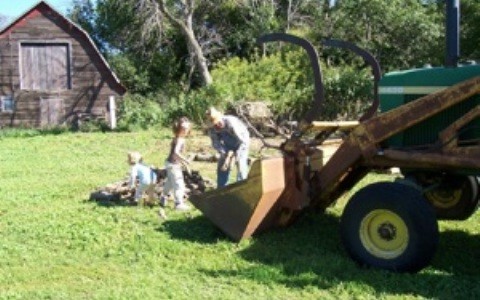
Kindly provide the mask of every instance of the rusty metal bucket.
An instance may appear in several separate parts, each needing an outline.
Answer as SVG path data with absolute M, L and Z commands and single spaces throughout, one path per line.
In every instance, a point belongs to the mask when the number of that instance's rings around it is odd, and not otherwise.
M 293 160 L 284 157 L 255 160 L 252 165 L 247 179 L 227 186 L 198 195 L 192 195 L 189 200 L 196 207 L 212 222 L 235 241 L 250 237 L 254 233 L 268 229 L 272 227 L 285 225 L 291 215 L 292 208 L 299 208 L 301 203 L 297 203 L 301 198 L 300 193 L 295 187 L 295 178 Z

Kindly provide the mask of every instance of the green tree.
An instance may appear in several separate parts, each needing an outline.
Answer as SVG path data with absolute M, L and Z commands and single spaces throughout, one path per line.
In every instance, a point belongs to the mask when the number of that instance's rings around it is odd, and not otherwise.
M 411 68 L 413 66 L 420 66 L 426 63 L 439 64 L 443 62 L 443 56 L 439 49 L 443 49 L 443 38 L 444 26 L 442 17 L 438 10 L 430 4 L 425 4 L 418 0 L 393 0 L 389 1 L 377 0 L 339 0 L 335 6 L 330 10 L 329 24 L 320 23 L 316 34 L 318 38 L 331 37 L 346 40 L 357 44 L 365 49 L 369 49 L 380 62 L 384 70 Z
M 253 100 L 269 101 L 279 115 L 293 113 L 300 118 L 310 107 L 313 94 L 313 80 L 308 62 L 297 48 L 278 44 L 267 47 L 268 56 L 261 59 L 255 41 L 260 35 L 273 32 L 286 32 L 306 37 L 316 46 L 324 38 L 344 39 L 371 51 L 379 60 L 384 71 L 412 68 L 426 63 L 442 64 L 444 57 L 444 1 L 426 0 L 337 0 L 333 8 L 328 0 L 126 0 L 98 0 L 94 7 L 89 0 L 75 0 L 77 22 L 88 31 L 97 42 L 116 72 L 132 93 L 137 93 L 160 104 L 159 94 L 167 115 L 162 120 L 185 113 L 197 120 L 202 119 L 204 108 L 211 104 L 225 105 L 230 101 Z M 324 73 L 326 96 L 323 119 L 355 119 L 371 100 L 371 80 L 362 60 L 346 51 L 319 47 Z M 478 55 L 478 5 L 475 0 L 463 0 L 462 5 L 462 47 L 467 58 Z M 200 69 L 204 67 L 211 75 L 211 85 Z M 198 56 L 198 48 L 204 57 Z M 140 101 L 132 96 L 132 102 Z
M 121 1 L 106 0 L 98 3 L 100 5 L 112 6 L 120 5 L 133 12 L 136 20 L 141 21 L 135 23 L 140 26 L 134 28 L 129 27 L 134 36 L 142 43 L 153 41 L 161 42 L 164 34 L 170 28 L 174 28 L 183 38 L 187 46 L 191 70 L 190 74 L 196 69 L 204 85 L 209 85 L 212 81 L 207 61 L 194 29 L 194 13 L 197 6 L 196 2 L 192 0 L 167 1 L 163 0 L 129 0 Z
M 460 2 L 461 18 L 461 54 L 462 58 L 467 59 L 480 59 L 480 26 L 477 25 L 480 24 L 480 2 L 477 0 L 464 0 Z
M 256 38 L 260 35 L 266 32 L 279 31 L 279 26 L 275 14 L 276 8 L 275 1 L 232 0 L 212 0 L 203 2 L 197 9 L 197 17 L 205 22 L 214 31 L 218 34 L 219 43 L 222 47 L 218 54 L 210 59 L 212 64 L 227 57 L 238 56 L 244 58 L 252 56 L 254 52 Z
M 102 32 L 97 30 L 98 26 L 96 18 L 95 6 L 91 0 L 74 0 L 72 7 L 67 13 L 70 19 L 78 25 L 84 30 L 89 33 L 90 36 L 96 45 L 103 54 L 106 54 L 107 50 L 106 51 L 105 39 L 103 36 Z
M 90 0 L 75 0 L 73 8 L 69 12 L 69 17 L 88 32 L 122 81 L 130 92 L 146 95 L 162 88 L 166 82 L 178 82 L 183 74 L 181 60 L 185 53 L 183 44 L 177 38 L 176 32 L 169 30 L 163 31 L 163 38 L 156 37 L 160 32 L 139 38 L 140 33 L 137 29 L 143 24 L 144 19 L 137 14 L 134 7 L 123 1 L 98 0 L 94 6 Z

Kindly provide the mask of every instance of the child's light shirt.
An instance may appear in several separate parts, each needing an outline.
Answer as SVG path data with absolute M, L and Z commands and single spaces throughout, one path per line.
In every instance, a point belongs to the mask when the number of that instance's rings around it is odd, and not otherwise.
M 134 187 L 135 185 L 136 179 L 138 178 L 140 184 L 144 185 L 148 185 L 156 182 L 156 175 L 152 168 L 151 168 L 140 163 L 136 163 L 136 164 L 132 166 L 130 176 L 130 187 Z

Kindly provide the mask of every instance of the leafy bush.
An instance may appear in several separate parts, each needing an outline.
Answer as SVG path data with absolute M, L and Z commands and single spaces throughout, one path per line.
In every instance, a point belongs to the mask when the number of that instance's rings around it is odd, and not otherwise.
M 118 54 L 120 55 L 115 55 L 110 58 L 109 61 L 118 76 L 125 85 L 130 92 L 135 93 L 139 93 L 143 94 L 152 89 L 149 83 L 149 76 L 147 70 L 140 70 L 138 66 L 130 59 L 126 57 L 128 56 Z
M 186 93 L 180 89 L 171 88 L 165 91 L 165 95 L 158 94 L 154 96 L 129 95 L 125 97 L 120 107 L 118 126 L 119 130 L 126 130 L 145 129 L 154 125 L 169 126 L 173 120 L 181 116 L 188 116 L 195 124 L 204 124 L 204 113 L 209 106 L 215 106 L 224 110 L 236 102 L 257 101 L 267 102 L 276 115 L 282 118 L 300 119 L 312 108 L 315 91 L 313 73 L 307 56 L 303 51 L 295 50 L 293 51 L 280 52 L 252 61 L 243 60 L 237 57 L 222 62 L 216 65 L 212 72 L 214 83 L 208 86 Z M 359 70 L 354 67 L 347 66 L 332 68 L 322 66 L 325 99 L 321 111 L 320 119 L 326 120 L 343 119 L 354 120 L 358 119 L 370 104 L 372 81 L 367 70 Z
M 55 126 L 43 128 L 22 127 L 2 128 L 0 131 L 0 138 L 21 137 L 32 137 L 46 135 L 56 135 L 65 133 L 70 131 L 70 127 L 59 125 Z
M 179 94 L 177 98 L 170 101 L 166 111 L 167 115 L 166 122 L 167 120 L 167 124 L 171 124 L 172 121 L 182 116 L 186 116 L 195 123 L 199 124 L 203 124 L 204 114 L 209 106 L 217 106 L 221 103 L 219 95 L 215 91 L 208 87 L 202 89 L 185 94 Z
M 166 117 L 165 111 L 161 108 L 160 104 L 163 100 L 154 99 L 154 96 L 146 97 L 136 94 L 128 94 L 119 105 L 118 124 L 118 130 L 122 130 L 133 131 L 139 129 L 146 129 L 155 125 L 163 124 Z
M 118 124 L 117 131 L 134 131 L 140 129 L 146 129 L 153 126 L 159 125 L 169 127 L 173 121 L 181 116 L 186 116 L 199 125 L 203 122 L 204 113 L 209 106 L 218 104 L 218 97 L 212 89 L 206 88 L 190 92 L 191 93 L 184 93 L 179 90 L 174 91 L 172 90 L 168 91 L 169 95 L 142 96 L 138 94 L 129 95 L 125 96 L 123 101 L 119 105 Z
M 92 119 L 94 120 L 89 120 L 81 123 L 78 127 L 78 131 L 85 132 L 105 132 L 110 130 L 109 124 L 104 120 L 96 119 Z
M 212 72 L 214 80 L 212 87 L 219 95 L 221 95 L 226 103 L 238 101 L 265 101 L 269 103 L 275 111 L 279 113 L 290 112 L 292 102 L 292 98 L 303 103 L 306 96 L 304 87 L 308 77 L 311 77 L 309 68 L 305 73 L 306 57 L 303 53 L 296 51 L 290 51 L 285 53 L 277 53 L 251 62 L 237 58 L 226 61 L 216 67 Z
M 0 130 L 0 140 L 1 138 L 14 137 L 31 137 L 41 135 L 41 131 L 37 129 L 17 128 L 2 128 L 2 130 Z
M 215 81 L 209 89 L 214 97 L 211 101 L 225 107 L 230 103 L 238 101 L 264 101 L 269 103 L 275 114 L 300 118 L 304 116 L 306 112 L 312 108 L 313 100 L 315 94 L 313 72 L 307 57 L 303 51 L 297 51 L 279 52 L 252 62 L 235 58 L 216 66 L 212 73 Z M 344 67 L 327 68 L 322 65 L 323 81 L 325 98 L 323 104 L 321 118 L 326 120 L 339 119 L 357 119 L 370 104 L 372 83 L 368 70 L 359 70 L 353 67 Z
M 361 70 L 351 67 L 330 69 L 324 79 L 325 93 L 325 101 L 322 108 L 322 118 L 329 120 L 358 120 L 371 104 L 373 100 L 373 81 L 368 70 Z

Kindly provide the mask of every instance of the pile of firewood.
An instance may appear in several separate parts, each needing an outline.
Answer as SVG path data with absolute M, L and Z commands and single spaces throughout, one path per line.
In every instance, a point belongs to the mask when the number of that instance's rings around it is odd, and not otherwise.
M 90 196 L 90 200 L 95 201 L 123 204 L 136 205 L 134 198 L 135 191 L 129 188 L 129 179 L 128 177 L 122 180 L 108 184 L 106 186 L 97 188 Z M 187 198 L 193 194 L 200 194 L 215 186 L 211 180 L 203 178 L 198 171 L 190 171 L 184 170 L 183 172 L 186 188 L 186 192 L 185 197 Z M 153 169 L 157 174 L 157 182 L 155 188 L 155 199 L 159 199 L 162 193 L 164 183 L 166 179 L 166 169 Z M 143 204 L 152 206 L 158 203 L 145 203 Z
M 226 112 L 237 116 L 245 122 L 254 136 L 261 138 L 266 137 L 274 137 L 279 135 L 283 137 L 286 137 L 291 134 L 293 130 L 298 126 L 297 122 L 289 119 L 278 119 L 274 117 L 274 114 L 271 110 L 269 105 L 264 101 L 254 101 L 252 102 L 238 102 L 231 105 L 233 106 Z

